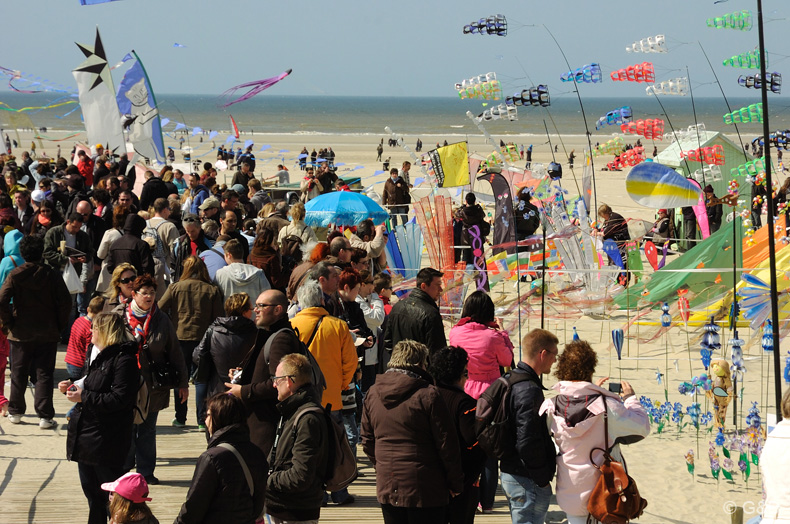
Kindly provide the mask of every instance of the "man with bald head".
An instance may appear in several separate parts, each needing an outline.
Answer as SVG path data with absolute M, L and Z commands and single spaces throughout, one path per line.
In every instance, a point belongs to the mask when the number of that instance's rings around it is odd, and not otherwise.
M 259 295 L 255 303 L 255 321 L 258 328 L 258 334 L 254 345 L 241 367 L 243 371 L 241 377 L 236 384 L 226 383 L 230 393 L 241 399 L 247 408 L 251 441 L 257 445 L 268 456 L 273 445 L 280 414 L 276 407 L 277 403 L 277 392 L 272 381 L 281 359 L 288 354 L 301 352 L 300 340 L 289 322 L 287 314 L 288 300 L 283 292 L 276 290 L 266 290 Z
M 338 259 L 342 264 L 350 264 L 352 253 L 350 241 L 344 236 L 340 236 L 333 239 L 330 244 L 330 254 Z
M 106 229 L 106 222 L 94 214 L 94 208 L 92 204 L 89 200 L 80 200 L 74 210 L 82 216 L 83 221 L 80 229 L 88 234 L 94 249 L 93 253 L 94 259 L 92 274 L 87 276 L 85 292 L 78 295 L 77 300 L 77 305 L 79 313 L 83 316 L 87 314 L 87 306 L 95 290 L 101 268 L 102 260 L 98 258 L 96 250 L 100 244 Z

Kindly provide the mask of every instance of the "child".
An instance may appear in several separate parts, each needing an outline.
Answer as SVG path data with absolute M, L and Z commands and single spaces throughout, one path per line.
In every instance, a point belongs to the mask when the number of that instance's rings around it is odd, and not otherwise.
M 105 298 L 98 296 L 92 299 L 88 305 L 86 317 L 78 317 L 74 322 L 71 329 L 70 337 L 66 352 L 65 361 L 69 378 L 75 381 L 83 377 L 87 354 L 87 349 L 91 340 L 91 326 L 93 317 L 103 311 Z
M 154 516 L 145 502 L 153 500 L 148 496 L 149 488 L 142 474 L 129 472 L 122 476 L 112 483 L 103 483 L 101 488 L 112 493 L 109 506 L 110 514 L 110 524 L 160 524 Z

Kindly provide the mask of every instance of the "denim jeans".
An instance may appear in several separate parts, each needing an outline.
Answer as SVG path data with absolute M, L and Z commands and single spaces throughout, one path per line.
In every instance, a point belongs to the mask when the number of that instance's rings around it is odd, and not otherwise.
M 206 411 L 206 401 L 208 389 L 208 384 L 195 382 L 195 397 L 197 420 L 197 425 L 205 425 Z
M 146 477 L 153 475 L 156 464 L 156 427 L 158 415 L 158 411 L 149 412 L 148 417 L 140 424 L 133 426 L 133 437 L 127 464 L 129 470 L 135 463 L 137 472 Z
M 494 500 L 499 479 L 498 460 L 495 458 L 487 458 L 481 476 L 479 486 L 479 492 L 480 504 L 483 509 L 492 509 L 494 505 Z
M 507 497 L 513 524 L 543 524 L 547 513 L 552 493 L 551 485 L 540 487 L 527 477 L 501 472 L 501 480 L 503 489 Z
M 347 439 L 354 455 L 356 458 L 356 447 L 359 441 L 359 429 L 356 422 L 356 411 L 341 411 L 343 424 L 346 432 Z

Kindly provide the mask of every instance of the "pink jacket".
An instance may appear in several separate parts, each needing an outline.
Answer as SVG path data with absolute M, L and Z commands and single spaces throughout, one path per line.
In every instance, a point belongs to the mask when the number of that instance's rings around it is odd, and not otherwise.
M 609 446 L 613 445 L 617 437 L 646 437 L 650 431 L 649 417 L 635 395 L 623 402 L 618 395 L 588 382 L 562 381 L 552 386 L 558 393 L 578 402 L 577 407 L 584 404 L 584 399 L 602 394 L 583 409 L 590 413 L 577 412 L 577 417 L 583 419 L 571 427 L 566 419 L 571 419 L 571 413 L 555 411 L 555 398 L 546 399 L 540 409 L 540 414 L 548 413 L 556 445 L 558 446 L 556 496 L 559 506 L 569 516 L 587 516 L 587 503 L 600 473 L 590 462 L 590 451 L 596 447 L 603 448 L 604 432 L 604 416 L 604 405 L 602 399 L 606 398 L 608 413 Z M 614 460 L 622 460 L 618 444 L 612 451 Z M 601 453 L 596 451 L 596 463 L 601 464 Z
M 476 400 L 486 388 L 500 376 L 499 366 L 508 367 L 513 363 L 513 345 L 506 331 L 496 330 L 479 323 L 463 319 L 450 330 L 448 344 L 464 348 L 469 356 L 468 368 L 469 377 L 463 390 Z

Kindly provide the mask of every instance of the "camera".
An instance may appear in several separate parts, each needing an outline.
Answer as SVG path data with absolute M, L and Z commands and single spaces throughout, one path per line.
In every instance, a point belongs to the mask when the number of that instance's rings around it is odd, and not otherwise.
M 231 384 L 237 384 L 238 382 L 241 378 L 243 371 L 242 369 L 238 369 L 233 372 L 232 380 L 231 378 Z
M 615 393 L 619 394 L 622 392 L 622 388 L 621 383 L 615 382 L 610 382 L 608 386 L 609 391 Z

